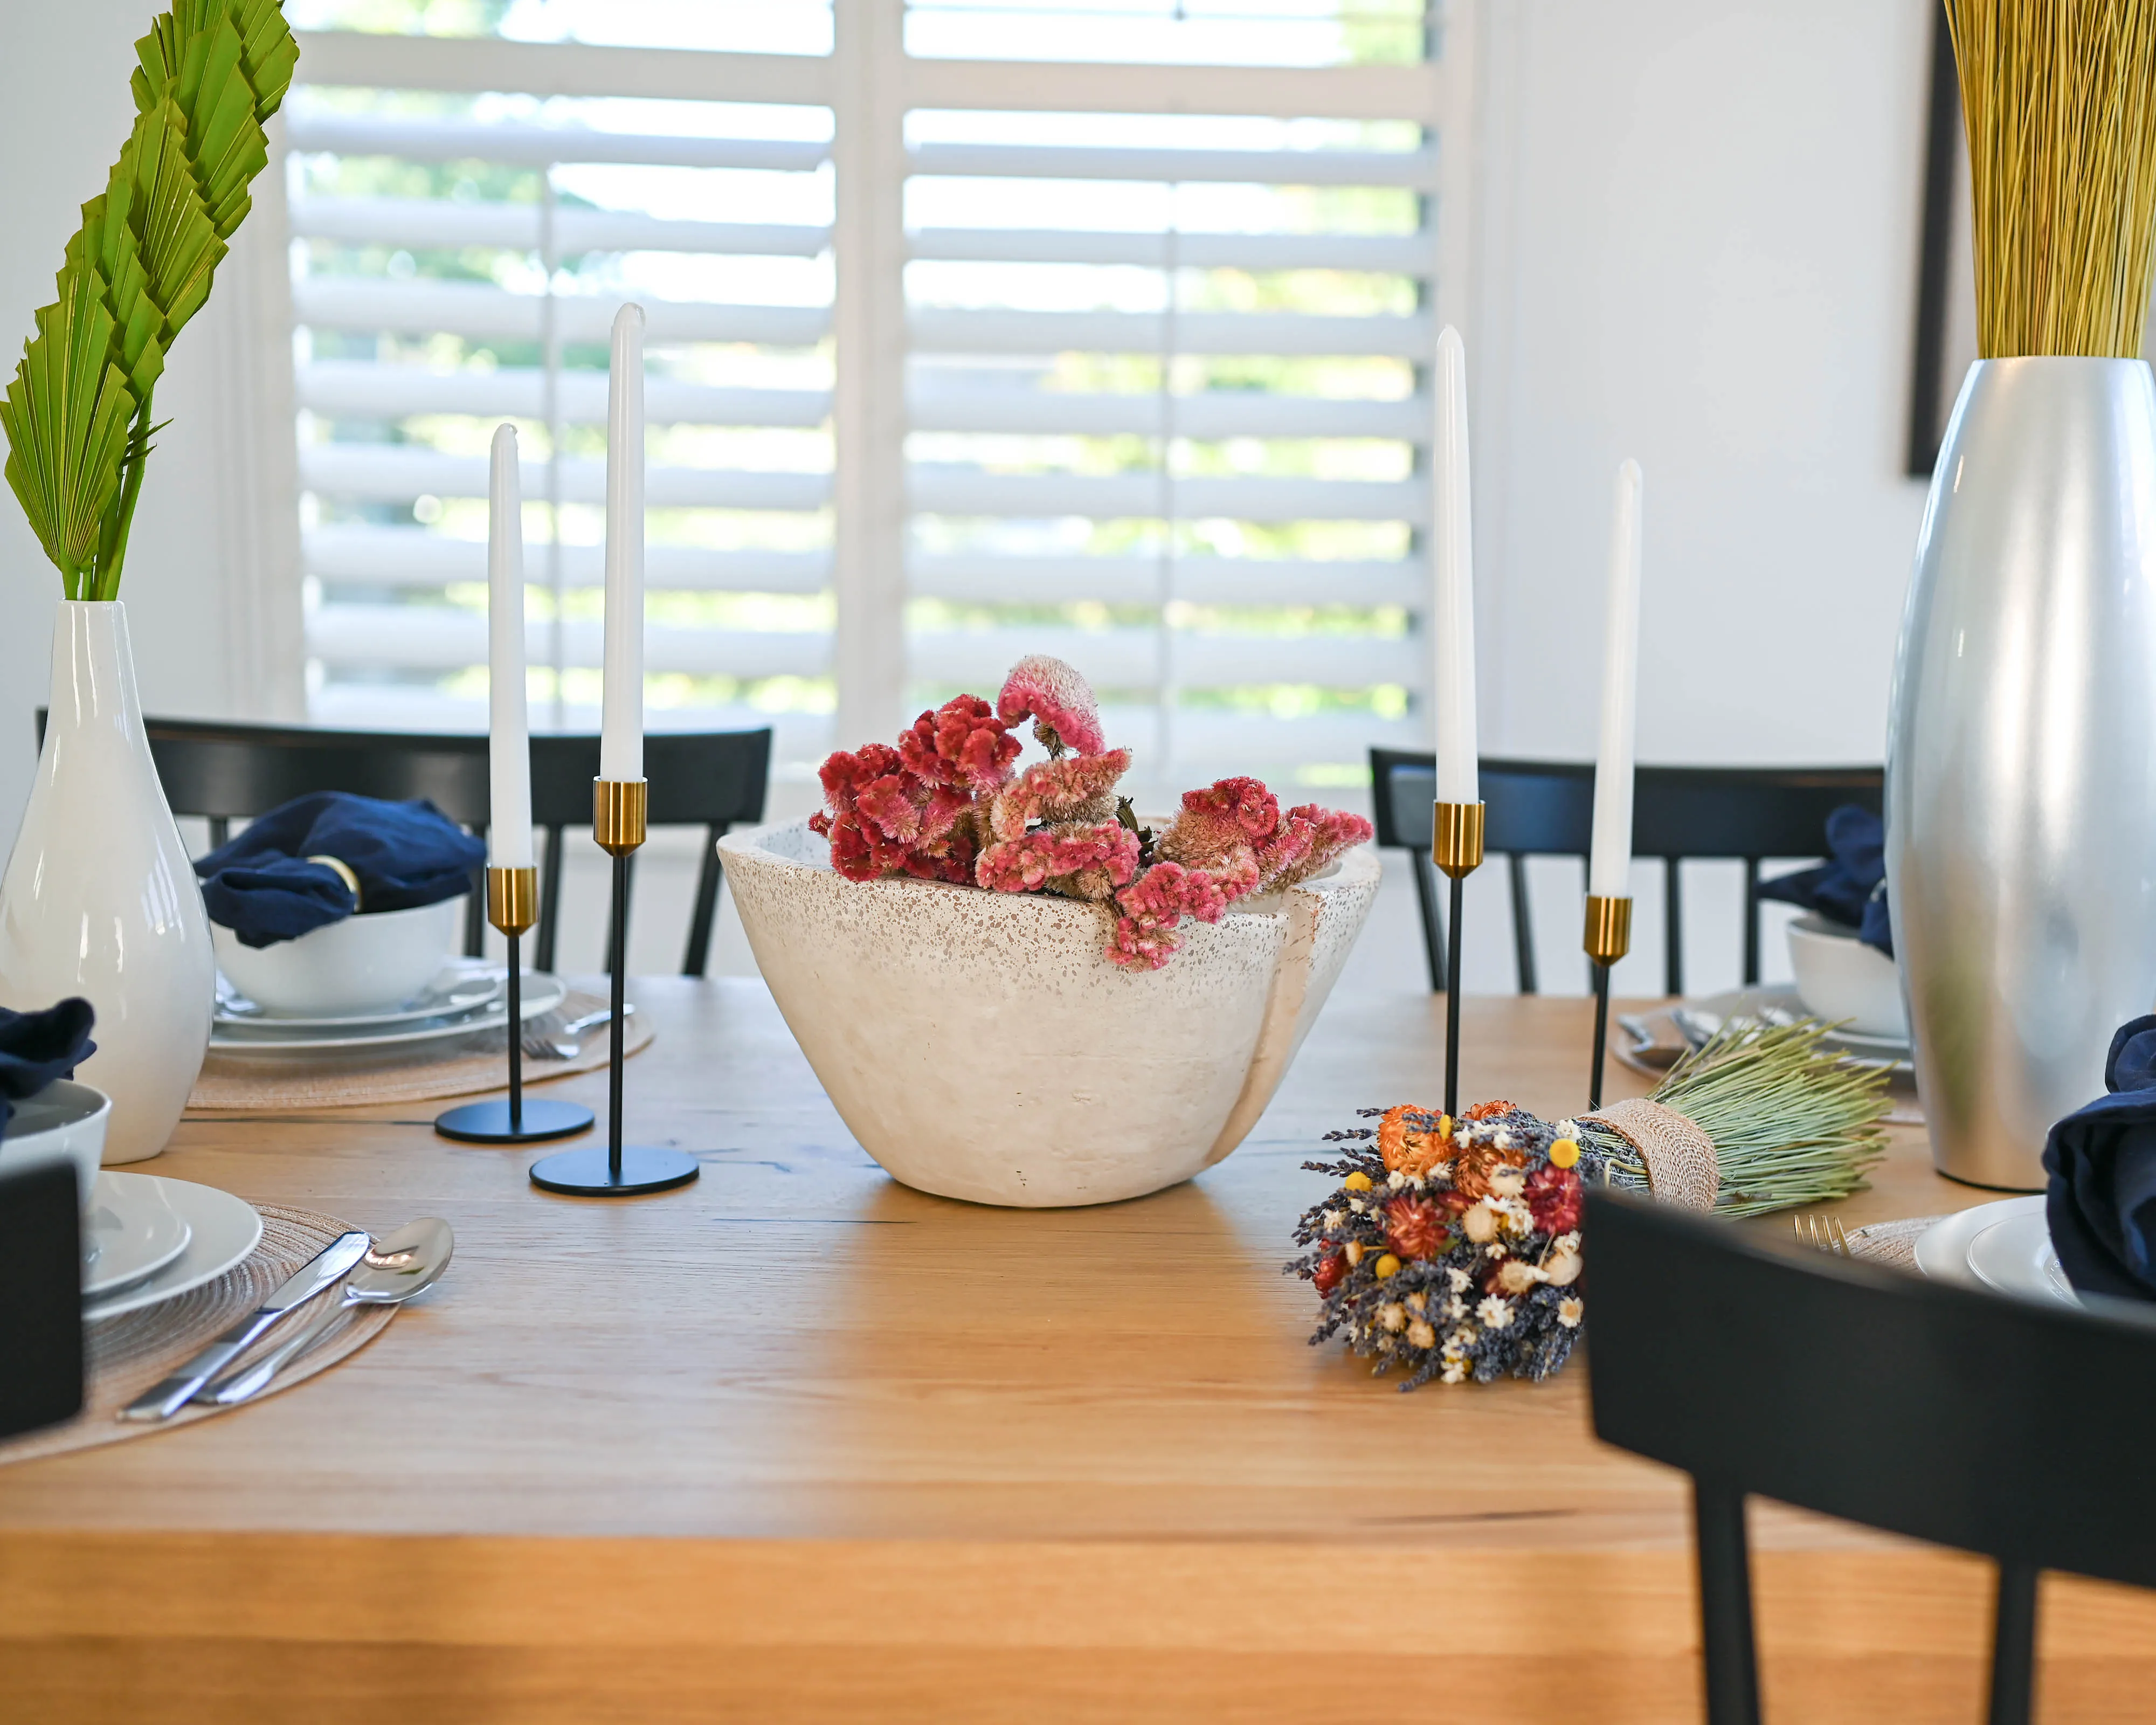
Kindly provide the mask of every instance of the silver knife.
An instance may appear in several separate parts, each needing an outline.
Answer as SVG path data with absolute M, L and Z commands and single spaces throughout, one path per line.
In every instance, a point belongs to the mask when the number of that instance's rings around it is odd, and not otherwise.
M 362 1259 L 372 1244 L 367 1232 L 356 1230 L 341 1235 L 280 1287 L 259 1309 L 216 1337 L 177 1372 L 152 1387 L 123 1409 L 120 1417 L 141 1422 L 169 1418 L 282 1317 L 341 1280 Z

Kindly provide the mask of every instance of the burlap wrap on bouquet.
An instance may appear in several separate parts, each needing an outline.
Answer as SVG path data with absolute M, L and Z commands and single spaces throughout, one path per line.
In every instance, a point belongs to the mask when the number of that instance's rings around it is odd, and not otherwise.
M 1720 1179 L 1716 1152 L 1712 1140 L 1690 1117 L 1645 1099 L 1627 1099 L 1578 1118 L 1607 1127 L 1635 1147 L 1645 1163 L 1651 1194 L 1658 1200 L 1695 1210 L 1713 1209 Z

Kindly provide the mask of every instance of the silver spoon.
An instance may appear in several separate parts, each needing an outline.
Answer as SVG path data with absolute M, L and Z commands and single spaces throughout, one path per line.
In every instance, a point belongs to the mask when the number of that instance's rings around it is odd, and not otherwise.
M 280 1370 L 319 1341 L 346 1309 L 358 1305 L 395 1305 L 412 1297 L 434 1283 L 450 1262 L 454 1239 L 449 1224 L 439 1219 L 422 1217 L 375 1243 L 342 1285 L 340 1299 L 326 1304 L 307 1323 L 258 1363 L 208 1386 L 197 1399 L 227 1406 L 247 1400 L 264 1389 Z

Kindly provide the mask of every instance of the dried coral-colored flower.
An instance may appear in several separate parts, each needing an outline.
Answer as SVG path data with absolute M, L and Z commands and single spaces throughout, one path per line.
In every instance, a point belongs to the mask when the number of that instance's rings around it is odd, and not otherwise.
M 1327 1253 L 1321 1258 L 1313 1271 L 1312 1280 L 1316 1290 L 1321 1296 L 1328 1295 L 1347 1275 L 1349 1266 L 1344 1254 L 1336 1250 Z
M 1515 1104 L 1507 1100 L 1491 1100 L 1462 1109 L 1462 1119 L 1472 1122 L 1496 1117 L 1515 1111 Z
M 976 791 L 998 788 L 1009 778 L 1009 769 L 1023 747 L 987 701 L 970 695 L 960 695 L 932 711 L 924 711 L 899 740 L 899 752 L 907 768 L 928 783 Z
M 1525 1197 L 1536 1228 L 1553 1236 L 1567 1233 L 1579 1227 L 1584 1212 L 1584 1184 L 1575 1169 L 1547 1165 L 1535 1170 L 1527 1178 Z
M 1106 747 L 1095 696 L 1083 676 L 1067 663 L 1049 655 L 1028 655 L 1013 666 L 998 696 L 997 713 L 1006 724 L 1015 726 L 1030 716 L 1034 721 L 1034 735 L 1053 756 L 1068 750 L 1081 756 L 1100 755 Z
M 1501 1148 L 1493 1144 L 1477 1144 L 1460 1148 L 1454 1160 L 1453 1189 L 1473 1200 L 1493 1196 L 1492 1176 L 1501 1168 L 1523 1166 L 1526 1159 L 1525 1153 L 1516 1149 Z
M 1388 1243 L 1403 1259 L 1424 1260 L 1436 1255 L 1448 1241 L 1449 1234 L 1438 1206 L 1426 1199 L 1404 1196 L 1390 1200 L 1383 1208 Z
M 1424 1178 L 1450 1153 L 1450 1143 L 1436 1127 L 1442 1117 L 1439 1111 L 1411 1105 L 1402 1105 L 1389 1110 L 1381 1121 L 1378 1133 L 1379 1152 L 1388 1169 Z

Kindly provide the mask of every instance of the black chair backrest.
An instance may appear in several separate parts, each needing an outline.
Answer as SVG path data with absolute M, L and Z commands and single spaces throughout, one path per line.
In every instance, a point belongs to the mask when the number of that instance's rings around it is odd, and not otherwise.
M 83 1405 L 85 1364 L 81 1301 L 80 1205 L 74 1166 L 63 1158 L 0 1174 L 0 1438 L 25 1433 L 74 1417 Z
M 226 841 L 232 820 L 253 819 L 300 795 L 331 789 L 393 800 L 428 798 L 451 818 L 484 835 L 490 819 L 488 740 L 484 733 L 377 732 L 151 718 L 146 725 L 162 783 L 175 814 L 207 819 L 213 847 Z M 716 840 L 733 825 L 762 819 L 768 778 L 771 732 L 654 732 L 644 740 L 650 825 L 701 825 L 706 838 L 682 971 L 699 977 L 706 972 L 721 876 Z M 533 962 L 542 971 L 555 968 L 565 828 L 590 825 L 599 741 L 591 735 L 534 735 L 531 748 L 533 822 L 544 832 L 540 913 Z M 466 949 L 477 955 L 484 928 L 484 894 L 475 891 L 468 903 Z M 42 743 L 44 712 L 37 718 Z
M 2156 1472 L 2147 1466 L 2148 1434 L 2156 1428 L 2156 1309 L 2102 1301 L 2100 1312 L 2008 1299 L 1820 1253 L 1775 1249 L 1755 1232 L 1598 1189 L 1588 1195 L 1593 1419 L 1599 1437 L 1693 1475 L 1713 1725 L 1757 1717 L 1743 1502 L 1748 1492 L 2001 1561 L 1994 1696 L 2010 1703 L 1993 1717 L 2026 1718 L 2037 1571 L 2048 1567 L 2142 1586 L 2156 1585 Z
M 1827 814 L 1846 803 L 1881 810 L 1884 769 L 1871 768 L 1725 768 L 1641 766 L 1635 770 L 1633 852 L 1665 863 L 1665 988 L 1671 995 L 1683 993 L 1681 860 L 1727 858 L 1744 864 L 1743 982 L 1756 984 L 1759 971 L 1759 869 L 1768 858 L 1811 858 L 1821 854 Z M 1586 855 L 1590 846 L 1594 768 L 1587 763 L 1487 759 L 1480 763 L 1486 852 L 1507 856 L 1519 989 L 1536 993 L 1537 978 L 1524 859 L 1530 855 Z M 1442 933 L 1430 851 L 1435 780 L 1433 756 L 1373 748 L 1371 755 L 1377 843 L 1414 851 L 1434 988 L 1442 987 Z

